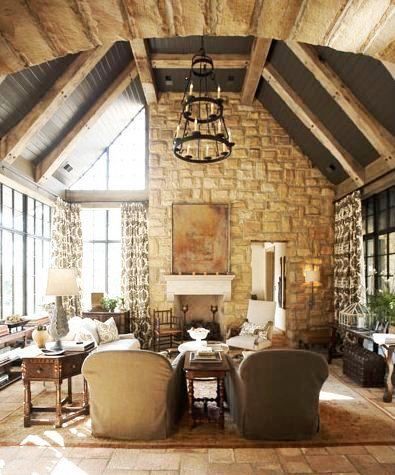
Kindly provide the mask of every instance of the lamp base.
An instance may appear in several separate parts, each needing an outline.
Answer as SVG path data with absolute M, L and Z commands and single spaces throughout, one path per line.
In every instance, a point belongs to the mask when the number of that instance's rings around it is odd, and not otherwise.
M 61 351 L 63 350 L 62 343 L 60 339 L 56 340 L 54 345 L 51 349 L 51 350 L 56 351 Z

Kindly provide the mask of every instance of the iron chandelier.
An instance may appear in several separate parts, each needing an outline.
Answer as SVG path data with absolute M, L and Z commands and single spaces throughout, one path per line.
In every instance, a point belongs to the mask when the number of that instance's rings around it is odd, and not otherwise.
M 221 89 L 216 80 L 214 66 L 212 58 L 206 54 L 203 46 L 199 52 L 193 56 L 189 74 L 185 79 L 185 89 L 181 104 L 182 108 L 173 144 L 173 152 L 176 157 L 187 162 L 196 163 L 213 163 L 221 161 L 227 158 L 231 155 L 234 144 L 231 137 L 231 132 L 226 126 L 224 116 L 224 102 L 221 96 Z M 216 98 L 209 95 L 212 90 L 217 92 Z

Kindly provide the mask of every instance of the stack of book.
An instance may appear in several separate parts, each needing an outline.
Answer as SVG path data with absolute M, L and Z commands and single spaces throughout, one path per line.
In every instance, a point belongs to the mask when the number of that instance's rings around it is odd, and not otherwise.
M 0 374 L 0 386 L 4 385 L 5 384 L 9 381 L 9 374 L 7 373 L 2 373 L 4 374 Z
M 62 346 L 65 351 L 87 351 L 93 349 L 95 345 L 95 341 L 62 341 Z
M 6 362 L 10 361 L 10 356 L 6 353 L 2 354 L 0 354 L 0 364 L 6 363 Z
M 191 357 L 191 361 L 194 362 L 220 362 L 222 359 L 221 353 L 217 351 L 213 351 L 213 349 L 211 348 L 203 348 L 192 353 Z

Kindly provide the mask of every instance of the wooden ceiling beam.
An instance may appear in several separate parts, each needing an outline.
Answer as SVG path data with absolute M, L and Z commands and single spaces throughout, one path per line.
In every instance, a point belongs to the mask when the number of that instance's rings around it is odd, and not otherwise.
M 380 179 L 388 176 L 388 173 L 395 170 L 395 166 L 393 163 L 389 163 L 384 157 L 380 157 L 372 162 L 364 168 L 365 176 L 365 181 L 367 185 Z M 359 188 L 354 181 L 349 178 L 339 184 L 336 188 L 336 199 L 339 199 L 352 192 Z M 394 184 L 394 180 L 393 182 L 389 184 Z
M 241 102 L 247 105 L 251 105 L 254 99 L 257 88 L 268 56 L 272 41 L 271 39 L 259 38 L 255 38 L 251 51 L 250 61 L 247 69 L 243 84 L 241 96 Z
M 21 153 L 29 141 L 42 127 L 51 117 L 60 106 L 62 102 L 67 99 L 70 95 L 85 78 L 94 67 L 105 55 L 110 47 L 101 46 L 92 51 L 83 52 L 77 56 L 66 70 L 55 82 L 42 98 L 18 124 L 9 131 L 1 138 L 0 145 L 0 158 L 11 165 Z
M 319 119 L 303 102 L 273 67 L 269 64 L 264 67 L 262 75 L 263 77 L 298 118 L 322 144 L 337 160 L 342 166 L 346 172 L 358 186 L 362 186 L 365 180 L 363 167 L 348 153 Z
M 190 69 L 193 54 L 177 54 L 155 53 L 150 55 L 151 63 L 153 69 Z M 217 69 L 243 69 L 248 66 L 250 57 L 244 54 L 212 54 L 210 56 L 214 63 L 214 67 Z
M 77 140 L 82 136 L 84 132 L 88 131 L 103 113 L 113 100 L 117 97 L 129 86 L 131 81 L 137 77 L 137 68 L 133 60 L 118 76 L 77 123 L 72 128 L 46 157 L 37 164 L 35 174 L 35 181 L 41 183 L 54 173 L 61 164 L 67 154 L 74 146 Z
M 135 39 L 130 41 L 131 46 L 134 58 L 142 86 L 145 97 L 148 105 L 158 102 L 158 96 L 156 87 L 152 68 L 147 49 L 144 39 Z
M 366 109 L 328 64 L 321 60 L 317 52 L 312 46 L 306 45 L 291 41 L 286 41 L 287 46 L 313 75 L 320 84 L 347 115 L 361 132 L 384 159 L 391 161 L 395 160 L 395 142 L 394 138 Z

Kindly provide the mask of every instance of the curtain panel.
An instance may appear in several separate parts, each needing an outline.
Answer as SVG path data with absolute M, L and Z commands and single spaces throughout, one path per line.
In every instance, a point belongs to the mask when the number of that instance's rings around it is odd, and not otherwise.
M 363 251 L 362 228 L 362 211 L 360 191 L 356 191 L 339 201 L 335 205 L 335 235 L 334 258 L 334 289 L 335 317 L 337 319 L 341 310 L 351 304 L 365 301 L 363 282 Z
M 143 348 L 151 348 L 152 336 L 151 323 L 148 312 L 149 296 L 148 242 L 147 206 L 142 203 L 123 203 L 121 206 L 121 227 L 122 231 L 121 250 L 122 259 L 121 282 L 121 292 L 130 311 L 131 317 L 131 330 L 139 340 Z
M 53 212 L 52 223 L 51 246 L 51 267 L 56 268 L 76 268 L 77 280 L 79 291 L 79 295 L 71 297 L 63 297 L 63 306 L 68 316 L 81 315 L 81 299 L 82 293 L 81 282 L 82 260 L 83 247 L 81 222 L 79 205 L 68 203 L 58 198 Z

